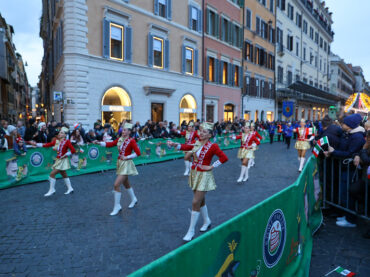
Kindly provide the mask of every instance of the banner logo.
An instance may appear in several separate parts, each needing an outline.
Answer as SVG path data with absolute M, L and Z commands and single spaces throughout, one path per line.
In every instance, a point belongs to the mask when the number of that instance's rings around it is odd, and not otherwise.
M 294 102 L 290 101 L 283 101 L 283 115 L 288 118 L 290 118 L 293 114 L 293 112 Z
M 99 149 L 96 147 L 91 147 L 89 150 L 88 155 L 91 160 L 94 160 L 98 158 L 99 154 Z
M 265 231 L 263 241 L 263 256 L 265 264 L 268 268 L 274 267 L 279 261 L 281 257 L 284 250 L 286 239 L 286 223 L 284 215 L 282 210 L 278 209 L 273 212 L 268 221 Z
M 39 152 L 35 152 L 31 155 L 30 160 L 30 162 L 33 167 L 38 167 L 42 164 L 44 159 L 42 154 Z

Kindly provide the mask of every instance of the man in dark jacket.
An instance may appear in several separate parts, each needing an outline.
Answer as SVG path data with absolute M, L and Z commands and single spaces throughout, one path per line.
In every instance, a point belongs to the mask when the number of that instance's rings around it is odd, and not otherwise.
M 320 134 L 320 135 L 316 137 L 316 141 L 324 137 L 328 137 L 329 143 L 329 145 L 333 147 L 334 149 L 338 149 L 340 145 L 340 140 L 343 132 L 341 128 L 333 123 L 332 119 L 331 119 L 327 116 L 326 115 L 322 121 L 322 126 L 323 130 Z M 326 150 L 328 149 L 323 149 Z
M 38 135 L 37 127 L 37 123 L 36 123 L 35 119 L 31 118 L 29 121 L 29 125 L 28 128 L 26 128 L 24 139 L 26 142 L 29 141 L 34 141 Z
M 344 132 L 340 141 L 339 149 L 336 149 L 330 146 L 328 151 L 324 152 L 325 156 L 329 156 L 330 152 L 333 157 L 344 159 L 353 158 L 356 153 L 359 153 L 365 143 L 364 135 L 365 129 L 360 126 L 362 119 L 361 115 L 357 114 L 353 114 L 346 117 L 343 120 L 342 128 Z M 354 208 L 354 204 L 352 199 L 347 200 L 347 188 L 351 184 L 347 184 L 348 179 L 350 182 L 354 173 L 354 168 L 348 165 L 349 169 L 345 166 L 342 166 L 341 179 L 340 188 L 339 186 L 341 203 L 338 203 L 353 210 Z M 336 224 L 341 227 L 356 227 L 355 220 L 357 219 L 351 214 L 347 213 L 346 216 L 338 218 Z

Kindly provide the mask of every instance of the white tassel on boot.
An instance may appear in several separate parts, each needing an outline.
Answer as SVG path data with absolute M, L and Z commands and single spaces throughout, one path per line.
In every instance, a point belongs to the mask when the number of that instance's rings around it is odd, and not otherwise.
M 244 174 L 244 177 L 242 181 L 244 182 L 248 180 L 249 176 L 249 169 L 247 166 Z
M 131 202 L 129 206 L 127 207 L 131 209 L 132 208 L 136 205 L 137 201 L 137 199 L 134 193 L 134 191 L 132 187 L 128 189 L 127 190 L 129 195 L 131 199 Z
M 45 194 L 43 195 L 46 197 L 48 197 L 55 193 L 55 187 L 56 179 L 55 179 L 51 177 L 49 177 L 49 181 L 50 185 L 49 191 Z
M 183 238 L 183 240 L 187 242 L 192 240 L 194 236 L 195 231 L 195 227 L 197 222 L 198 221 L 200 212 L 194 211 L 192 211 L 191 214 L 191 219 L 189 228 L 186 235 Z
M 185 169 L 184 176 L 188 176 L 190 171 L 190 167 L 191 165 L 190 161 L 185 160 Z
M 240 182 L 242 182 L 246 169 L 247 171 L 247 166 L 242 165 L 241 169 L 241 173 L 239 179 L 237 180 L 238 184 Z
M 71 183 L 69 178 L 64 178 L 65 185 L 67 186 L 67 191 L 63 194 L 67 195 L 74 192 L 73 187 L 72 189 Z
M 200 212 L 203 218 L 203 224 L 201 228 L 200 229 L 201 232 L 205 232 L 206 231 L 210 228 L 211 224 L 211 221 L 208 215 L 208 210 L 206 205 L 204 205 L 204 206 L 200 208 Z
M 299 172 L 301 172 L 302 171 L 304 166 L 305 158 L 301 158 L 300 163 Z
M 112 216 L 117 215 L 122 208 L 120 204 L 121 194 L 121 192 L 113 191 L 114 195 L 114 206 L 113 211 L 109 214 Z

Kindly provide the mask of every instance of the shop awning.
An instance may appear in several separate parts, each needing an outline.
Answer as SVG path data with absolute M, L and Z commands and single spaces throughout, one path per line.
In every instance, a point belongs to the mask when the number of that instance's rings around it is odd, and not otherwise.
M 327 100 L 331 100 L 337 102 L 341 100 L 339 96 L 331 94 L 323 90 L 312 86 L 305 83 L 301 81 L 297 81 L 288 86 L 288 88 L 300 92 L 306 95 L 309 95 L 322 98 Z

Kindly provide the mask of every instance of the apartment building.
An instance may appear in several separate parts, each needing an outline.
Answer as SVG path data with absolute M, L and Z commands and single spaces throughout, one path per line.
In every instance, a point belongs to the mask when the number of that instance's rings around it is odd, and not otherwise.
M 45 51 L 42 76 L 40 84 L 42 97 L 52 102 L 52 113 L 57 120 L 63 120 L 69 123 L 80 122 L 84 125 L 91 126 L 98 119 L 112 124 L 115 129 L 124 118 L 143 123 L 148 120 L 161 121 L 166 120 L 178 123 L 201 117 L 202 99 L 202 61 L 201 57 L 202 45 L 203 13 L 200 0 L 191 0 L 187 1 L 177 0 L 59 0 L 48 1 L 44 0 L 41 30 Z
M 344 109 L 344 105 L 347 100 L 355 91 L 356 81 L 355 76 L 350 66 L 346 64 L 344 60 L 337 55 L 331 53 L 330 58 L 330 93 L 337 95 L 340 99 L 340 105 L 339 109 Z
M 205 0 L 205 4 L 204 11 L 205 15 L 204 46 L 204 64 L 205 62 L 204 77 L 205 81 L 204 88 L 204 119 L 210 122 L 233 121 L 236 117 L 240 118 L 241 114 L 241 91 L 243 75 L 242 64 L 243 28 L 243 8 L 244 0 Z
M 245 0 L 244 21 L 244 47 L 243 51 L 244 67 L 244 85 L 242 102 L 243 106 L 243 117 L 247 120 L 264 120 L 273 121 L 275 118 L 275 80 L 274 76 L 275 68 L 275 57 L 276 25 L 275 17 L 276 13 L 276 0 Z
M 325 2 L 320 0 L 277 0 L 276 47 L 277 56 L 276 61 L 276 76 L 277 102 L 279 119 L 285 119 L 282 115 L 282 107 L 283 101 L 293 101 L 295 104 L 295 110 L 293 114 L 293 119 L 300 119 L 317 120 L 322 118 L 328 111 L 328 107 L 332 105 L 336 105 L 340 99 L 336 95 L 330 94 L 329 90 L 330 57 L 330 46 L 333 40 L 334 33 L 331 28 L 332 22 L 331 13 L 325 5 Z

